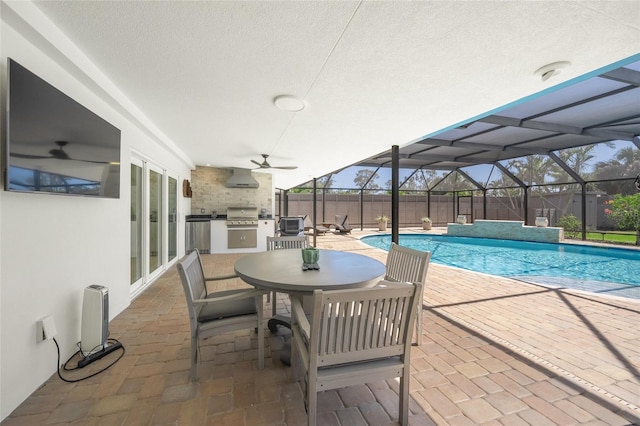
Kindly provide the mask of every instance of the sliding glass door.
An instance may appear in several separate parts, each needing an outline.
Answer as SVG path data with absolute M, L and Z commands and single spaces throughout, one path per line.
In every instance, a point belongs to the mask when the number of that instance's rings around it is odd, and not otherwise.
M 167 217 L 168 229 L 168 241 L 167 245 L 168 249 L 168 260 L 169 262 L 176 258 L 177 254 L 177 247 L 178 221 L 177 223 L 178 215 L 178 190 L 177 179 L 171 176 L 168 176 L 168 213 Z
M 177 258 L 177 244 L 178 197 L 177 178 L 173 176 L 167 171 L 142 159 L 133 159 L 131 167 L 131 292 L 134 297 L 164 271 L 169 264 Z
M 148 175 L 149 189 L 149 197 L 148 195 L 149 208 L 147 216 L 148 220 L 149 238 L 149 248 L 147 251 L 149 270 L 150 276 L 160 272 L 157 270 L 162 266 L 163 244 L 163 213 L 162 209 L 163 203 L 163 178 L 162 171 L 157 169 L 151 165 L 147 165 L 149 171 Z
M 142 217 L 144 211 L 143 204 L 143 170 L 142 163 L 131 164 L 131 223 L 131 236 L 130 251 L 131 262 L 130 271 L 131 284 L 133 285 L 141 280 L 143 275 L 143 238 L 144 234 L 143 229 L 144 225 L 144 221 Z

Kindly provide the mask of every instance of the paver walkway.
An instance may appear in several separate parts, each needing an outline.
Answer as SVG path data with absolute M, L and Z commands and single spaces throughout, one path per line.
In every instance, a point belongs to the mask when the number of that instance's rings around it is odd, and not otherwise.
M 640 301 L 549 288 L 430 264 L 423 306 L 423 346 L 413 347 L 410 414 L 411 425 L 619 425 L 640 424 Z M 1 425 L 81 424 L 148 425 L 305 425 L 306 415 L 299 385 L 291 380 L 291 370 L 278 361 L 283 336 L 267 333 L 265 370 L 257 370 L 256 335 L 248 330 L 211 339 L 201 348 L 204 361 L 198 383 L 189 383 L 189 329 L 182 287 L 174 266 L 110 323 L 111 336 L 123 342 L 127 354 L 106 372 L 80 383 L 64 383 L 55 375 L 9 416 Z M 319 425 L 397 425 L 397 382 L 388 381 L 324 392 L 319 397 Z M 359 231 L 351 234 L 317 236 L 318 247 L 358 252 L 385 261 L 386 253 L 358 242 Z M 204 255 L 209 276 L 231 272 L 239 255 Z M 277 301 L 279 312 L 289 311 L 286 295 Z M 228 287 L 243 286 L 236 279 Z

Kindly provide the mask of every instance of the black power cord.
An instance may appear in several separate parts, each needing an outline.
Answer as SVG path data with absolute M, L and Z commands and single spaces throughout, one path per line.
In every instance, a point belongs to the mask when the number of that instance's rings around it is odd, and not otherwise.
M 105 371 L 116 363 L 124 356 L 125 352 L 125 348 L 118 340 L 109 338 L 108 342 L 119 345 L 118 349 L 122 349 L 122 353 L 113 362 L 102 369 L 88 376 L 77 379 L 67 379 L 63 377 L 60 371 L 60 348 L 57 341 L 54 337 L 53 340 L 57 349 L 57 373 L 61 380 L 69 383 L 73 383 L 88 379 L 97 375 Z M 63 367 L 64 371 L 74 371 L 80 369 L 84 367 L 84 365 L 73 368 L 67 368 L 67 366 L 74 357 L 79 354 L 84 355 L 81 350 L 79 350 L 71 356 L 64 364 Z

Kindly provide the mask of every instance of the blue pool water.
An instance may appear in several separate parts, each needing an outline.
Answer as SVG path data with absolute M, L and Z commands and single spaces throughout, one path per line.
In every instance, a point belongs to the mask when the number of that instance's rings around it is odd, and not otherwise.
M 586 246 L 571 244 L 555 244 L 479 238 L 457 237 L 441 235 L 414 235 L 400 234 L 399 239 L 400 245 L 430 252 L 432 262 L 488 274 L 514 278 L 551 286 L 576 288 L 589 291 L 600 292 L 629 297 L 640 298 L 640 250 Z M 369 245 L 385 250 L 389 249 L 392 237 L 388 234 L 363 237 L 362 241 Z

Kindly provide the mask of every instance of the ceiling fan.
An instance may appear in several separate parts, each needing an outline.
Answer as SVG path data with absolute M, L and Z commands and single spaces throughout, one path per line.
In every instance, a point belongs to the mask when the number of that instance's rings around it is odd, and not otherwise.
M 259 166 L 259 168 L 264 169 L 272 168 L 277 169 L 292 170 L 297 169 L 297 166 L 271 166 L 267 160 L 269 156 L 268 154 L 261 154 L 263 158 L 263 162 L 261 163 L 257 161 L 253 160 L 250 161 Z
M 103 164 L 108 164 L 108 162 L 97 161 L 78 159 L 70 157 L 67 152 L 64 151 L 64 147 L 70 143 L 67 141 L 55 141 L 55 143 L 58 147 L 48 151 L 49 156 L 23 154 L 11 152 L 10 155 L 14 157 L 20 158 L 31 159 L 36 159 L 51 158 L 61 160 L 74 160 L 84 162 L 96 163 Z

